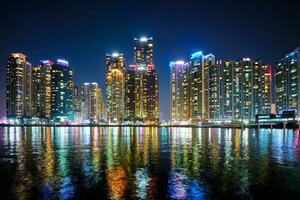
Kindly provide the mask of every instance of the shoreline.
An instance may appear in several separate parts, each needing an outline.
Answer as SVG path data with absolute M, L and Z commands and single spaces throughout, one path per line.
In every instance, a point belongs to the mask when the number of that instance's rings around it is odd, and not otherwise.
M 265 125 L 267 124 L 260 125 L 256 124 L 246 125 L 224 124 L 219 125 L 219 124 L 199 125 L 120 125 L 102 124 L 96 125 L 98 124 L 92 125 L 59 125 L 39 124 L 0 124 L 0 127 L 141 127 L 168 128 L 224 128 L 243 129 L 248 128 L 252 129 L 267 128 L 272 128 L 276 129 L 280 128 L 284 128 L 283 124 L 275 124 Z M 287 128 L 300 128 L 298 124 L 288 124 L 284 127 Z

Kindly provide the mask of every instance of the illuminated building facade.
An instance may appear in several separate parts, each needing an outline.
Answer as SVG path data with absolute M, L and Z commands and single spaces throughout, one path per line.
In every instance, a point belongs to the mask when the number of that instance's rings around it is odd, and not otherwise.
M 125 84 L 126 90 L 125 98 L 126 108 L 126 120 L 131 121 L 138 121 L 146 123 L 157 123 L 159 120 L 159 91 L 158 78 L 158 74 L 153 68 L 148 66 L 146 69 L 139 69 L 134 66 L 136 65 L 131 65 L 130 69 L 126 72 L 126 80 Z
M 234 101 L 234 111 L 233 115 L 234 119 L 242 119 L 251 120 L 255 119 L 255 114 L 266 114 L 270 113 L 271 105 L 271 67 L 263 64 L 259 59 L 254 61 L 248 58 L 244 58 L 235 62 L 233 74 L 234 75 L 233 79 Z
M 144 117 L 144 113 L 142 108 L 143 104 L 141 104 L 143 95 L 142 92 L 142 81 L 143 75 L 141 72 L 137 71 L 137 69 L 136 65 L 130 65 L 130 69 L 126 71 L 126 75 L 125 88 L 126 86 L 125 92 L 126 120 L 131 121 L 142 121 L 143 117 Z
M 73 91 L 73 102 L 74 118 L 74 122 L 76 123 L 80 123 L 82 122 L 81 109 L 82 100 L 81 102 L 81 96 L 78 86 L 75 86 L 74 84 Z
M 154 70 L 153 57 L 153 41 L 152 37 L 148 38 L 142 36 L 140 39 L 134 38 L 134 64 L 130 65 L 130 69 L 127 71 L 126 76 L 125 88 L 126 120 L 129 121 L 139 121 L 145 123 L 157 123 L 159 120 L 159 100 L 158 73 Z
M 208 76 L 207 78 L 208 94 L 207 98 L 209 99 L 208 107 L 209 119 L 211 121 L 221 121 L 244 120 L 254 120 L 256 114 L 266 114 L 270 113 L 271 105 L 271 66 L 265 65 L 259 60 L 252 60 L 248 58 L 244 58 L 237 61 L 219 61 L 214 65 L 208 66 L 207 71 Z
M 209 105 L 210 97 L 211 97 L 210 93 L 212 90 L 212 89 L 209 84 L 210 79 L 209 74 L 209 69 L 210 67 L 215 65 L 216 64 L 216 60 L 214 55 L 213 54 L 203 55 L 203 66 L 204 70 L 203 74 L 202 95 L 203 95 L 202 99 L 202 107 L 204 108 L 203 115 L 202 114 L 203 121 L 207 121 L 205 120 L 209 119 Z
M 300 104 L 300 100 L 299 96 L 300 92 L 300 47 L 289 53 L 282 59 L 276 63 L 275 70 L 275 78 L 276 82 L 275 86 L 276 102 L 276 108 L 277 112 L 281 112 L 285 110 L 296 110 L 299 117 Z
M 111 54 L 106 54 L 106 102 L 107 114 L 108 122 L 111 123 L 115 123 L 122 122 L 125 116 L 125 61 L 123 55 L 124 54 L 115 53 Z
M 153 39 L 152 37 L 146 38 L 148 37 L 143 37 L 139 38 L 134 38 L 134 63 L 137 65 L 144 65 L 153 64 Z
M 32 117 L 38 118 L 41 119 L 50 119 L 51 111 L 51 76 L 52 62 L 48 60 L 42 60 L 40 64 L 41 65 L 36 66 L 32 68 Z
M 102 93 L 101 88 L 97 85 L 99 84 L 92 82 L 94 83 L 84 83 L 81 87 L 81 100 L 82 110 L 81 108 L 82 116 L 83 120 L 86 121 L 98 122 L 103 119 L 103 104 Z
M 144 74 L 143 79 L 143 99 L 142 97 L 143 106 L 145 114 L 144 121 L 147 123 L 153 124 L 154 123 L 158 123 L 159 119 L 159 79 L 158 74 L 154 69 L 147 67 L 146 73 Z
M 228 120 L 232 120 L 233 118 L 233 111 L 234 113 L 233 106 L 233 77 L 234 61 L 221 61 L 215 65 L 219 67 L 219 71 L 220 75 L 219 80 L 216 80 L 220 83 L 216 86 L 220 88 L 220 92 L 216 94 L 220 95 L 220 100 L 216 100 L 220 103 L 218 107 L 219 111 L 217 109 L 216 113 L 210 112 L 211 115 L 210 118 L 214 118 L 218 120 L 224 120 L 224 119 Z M 215 104 L 212 101 L 211 104 Z
M 204 73 L 203 62 L 203 56 L 202 52 L 197 52 L 191 55 L 190 68 L 191 68 L 190 73 L 190 85 L 191 89 L 190 90 L 190 100 L 191 98 L 190 109 L 191 116 L 193 119 L 193 121 L 197 120 L 197 121 L 202 119 L 202 115 L 204 114 L 204 110 L 202 101 L 203 99 L 203 92 L 204 94 L 203 87 L 203 79 Z
M 11 53 L 7 61 L 6 66 L 6 111 L 8 119 L 16 119 L 27 118 L 31 117 L 31 108 L 32 104 L 31 99 L 31 73 L 32 67 L 30 63 L 26 61 L 26 55 L 21 53 Z
M 126 110 L 126 121 L 136 122 L 138 121 L 144 123 L 157 123 L 159 120 L 159 98 L 158 77 L 158 73 L 154 70 L 153 57 L 153 37 L 146 38 L 145 36 L 140 38 L 134 38 L 134 64 L 130 66 L 129 70 L 126 73 L 126 80 L 125 84 L 126 90 L 125 98 Z
M 170 89 L 171 93 L 170 100 L 171 104 L 170 117 L 172 123 L 185 122 L 189 121 L 195 123 L 206 121 L 211 122 L 220 122 L 238 120 L 254 120 L 256 114 L 266 114 L 270 113 L 271 105 L 271 66 L 265 65 L 259 60 L 252 60 L 248 58 L 244 58 L 237 61 L 228 61 L 224 60 L 216 62 L 215 57 L 213 54 L 203 55 L 202 52 L 197 52 L 192 55 L 190 63 L 185 63 L 182 61 L 170 62 L 171 72 L 171 80 Z M 190 112 L 185 111 L 189 108 Z
M 205 55 L 200 51 L 193 54 L 192 54 L 190 62 L 190 99 L 191 97 L 190 111 L 192 119 L 192 121 L 197 123 L 198 122 L 207 120 L 208 116 L 207 107 L 208 102 L 207 93 L 207 88 L 206 86 L 207 82 L 206 78 L 207 74 L 206 71 L 208 66 L 216 64 L 215 63 L 215 57 L 211 54 Z
M 221 101 L 223 96 L 221 92 L 221 86 L 222 82 L 221 75 L 222 66 L 220 64 L 216 64 L 208 67 L 206 67 L 206 95 L 207 103 L 208 119 L 216 119 L 216 120 L 220 119 L 221 115 Z
M 207 93 L 208 105 L 207 109 L 208 113 L 208 119 L 211 121 L 222 121 L 226 120 L 229 121 L 233 120 L 233 72 L 235 61 L 217 61 L 216 64 L 210 66 L 206 68 L 207 79 L 206 84 L 207 82 Z
M 260 89 L 258 97 L 259 101 L 259 109 L 254 111 L 258 114 L 262 113 L 263 114 L 268 114 L 272 112 L 272 66 L 270 65 L 262 64 L 260 74 L 259 84 L 258 84 Z
M 52 64 L 51 75 L 51 103 L 52 101 L 51 108 L 51 119 L 55 121 L 61 121 L 72 120 L 74 119 L 73 100 L 73 70 L 69 67 L 69 63 L 67 61 L 60 59 L 58 59 L 56 63 Z
M 187 121 L 190 119 L 190 97 L 189 76 L 189 64 L 183 61 L 177 61 L 173 62 L 170 62 L 171 78 L 170 89 L 171 93 L 170 100 L 170 118 L 172 123 L 176 123 L 180 122 Z

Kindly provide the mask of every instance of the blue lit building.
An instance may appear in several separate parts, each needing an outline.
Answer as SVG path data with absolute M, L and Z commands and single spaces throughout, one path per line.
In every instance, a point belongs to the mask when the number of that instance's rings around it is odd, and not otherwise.
M 190 101 L 189 68 L 189 63 L 185 62 L 181 60 L 177 60 L 179 61 L 174 61 L 170 62 L 169 67 L 170 65 L 170 78 L 171 76 L 170 83 L 170 118 L 171 122 L 175 124 L 178 123 L 187 123 L 190 119 Z
M 207 82 L 206 68 L 211 65 L 215 65 L 215 59 L 214 55 L 211 54 L 205 55 L 200 51 L 191 55 L 190 64 L 190 97 L 191 101 L 190 108 L 190 112 L 192 119 L 193 123 L 194 122 L 204 121 L 208 119 L 208 114 L 207 109 L 208 105 Z
M 287 110 L 296 110 L 299 117 L 300 104 L 300 100 L 299 96 L 300 92 L 300 47 L 289 53 L 282 59 L 276 63 L 275 70 L 275 77 L 276 85 L 275 83 L 276 104 L 276 108 L 277 112 L 281 112 Z
M 172 123 L 182 123 L 182 122 L 195 124 L 205 122 L 219 123 L 228 122 L 236 120 L 250 121 L 254 121 L 257 114 L 269 114 L 271 110 L 271 82 L 272 78 L 271 71 L 271 66 L 263 64 L 261 60 L 252 60 L 249 58 L 244 58 L 237 61 L 228 61 L 224 60 L 216 62 L 215 56 L 211 54 L 205 55 L 201 52 L 197 52 L 192 55 L 189 64 L 182 61 L 170 62 L 171 74 L 170 88 L 171 92 L 170 100 L 171 104 L 170 119 Z M 189 112 L 185 110 L 189 106 Z
M 73 70 L 69 67 L 69 63 L 67 61 L 60 59 L 58 59 L 56 63 L 52 64 L 51 73 L 51 119 L 55 121 L 60 121 L 73 120 L 74 117 L 73 112 Z

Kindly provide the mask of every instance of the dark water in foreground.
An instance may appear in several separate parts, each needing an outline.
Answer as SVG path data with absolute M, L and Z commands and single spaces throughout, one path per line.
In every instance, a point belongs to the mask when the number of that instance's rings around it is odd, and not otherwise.
M 9 128 L 0 128 L 0 199 L 136 199 L 264 199 L 272 197 L 276 199 L 300 199 L 300 142 L 298 130 L 288 130 L 284 134 L 283 130 L 258 130 L 184 128 L 86 128 L 29 128 L 11 127 Z

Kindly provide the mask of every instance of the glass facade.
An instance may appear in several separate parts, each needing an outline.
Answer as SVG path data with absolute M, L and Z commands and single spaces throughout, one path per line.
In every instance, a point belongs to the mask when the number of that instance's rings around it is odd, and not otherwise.
M 208 122 L 229 122 L 235 120 L 255 120 L 256 114 L 269 114 L 271 110 L 271 66 L 265 65 L 259 60 L 254 61 L 248 58 L 244 58 L 237 61 L 215 61 L 215 56 L 211 54 L 203 55 L 202 52 L 197 52 L 192 55 L 191 60 L 188 64 L 180 61 L 170 63 L 171 71 L 171 80 L 170 89 L 171 93 L 170 100 L 171 104 L 170 117 L 172 123 L 182 122 L 182 121 L 191 123 Z M 186 112 L 186 105 L 190 107 L 190 112 Z
M 81 106 L 82 106 L 81 110 L 82 118 L 84 121 L 86 120 L 90 121 L 95 122 L 103 121 L 103 113 L 104 111 L 103 106 L 102 91 L 100 87 L 99 87 L 97 83 L 84 83 L 81 87 Z
M 114 53 L 112 54 L 106 54 L 106 103 L 108 122 L 111 123 L 117 123 L 122 122 L 125 116 L 125 61 L 123 55 L 123 54 Z
M 31 96 L 32 98 L 31 89 L 31 69 L 32 67 L 30 63 L 26 61 L 26 55 L 21 53 L 11 53 L 11 54 L 7 61 L 6 66 L 6 111 L 8 119 L 15 119 L 30 118 L 32 114 L 31 110 L 31 103 L 32 105 Z
M 140 38 L 134 38 L 134 64 L 130 65 L 130 69 L 126 72 L 126 80 L 125 84 L 126 90 L 125 96 L 126 110 L 126 120 L 130 122 L 138 122 L 151 124 L 159 122 L 159 100 L 158 73 L 154 70 L 153 57 L 153 37 L 146 38 L 145 36 Z
M 189 73 L 189 63 L 187 63 L 183 61 L 177 61 L 175 62 L 170 62 L 171 77 L 170 86 L 170 90 L 171 94 L 170 99 L 170 119 L 172 123 L 176 123 L 180 122 L 182 123 L 188 121 L 190 118 L 190 101 Z
M 50 61 L 41 61 L 41 64 L 32 68 L 32 116 L 36 118 L 45 119 L 49 119 L 51 114 L 51 76 L 52 62 Z
M 72 120 L 74 119 L 73 100 L 73 69 L 69 68 L 68 64 L 59 60 L 56 63 L 52 64 L 51 75 L 51 93 L 52 91 L 51 98 L 51 119 L 55 121 L 63 121 Z
M 299 97 L 300 89 L 299 84 L 300 86 L 300 47 L 286 55 L 286 57 L 277 62 L 275 68 L 275 78 L 276 82 L 275 86 L 276 102 L 276 108 L 277 112 L 281 112 L 285 110 L 296 110 L 299 116 L 300 105 L 300 101 Z

